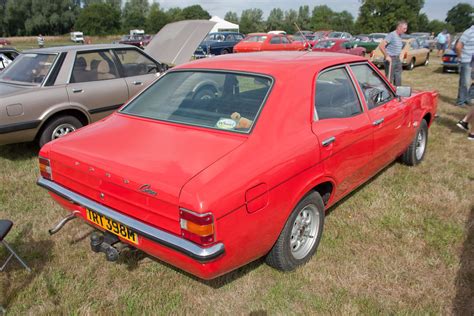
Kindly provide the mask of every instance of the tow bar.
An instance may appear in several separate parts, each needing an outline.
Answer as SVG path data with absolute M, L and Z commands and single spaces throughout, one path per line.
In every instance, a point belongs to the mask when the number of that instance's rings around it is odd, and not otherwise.
M 130 245 L 120 242 L 119 238 L 115 235 L 111 234 L 107 232 L 104 233 L 100 232 L 93 232 L 90 237 L 91 250 L 97 253 L 100 252 L 105 253 L 107 261 L 113 262 L 118 260 L 119 256 L 123 250 L 127 249 L 130 250 Z

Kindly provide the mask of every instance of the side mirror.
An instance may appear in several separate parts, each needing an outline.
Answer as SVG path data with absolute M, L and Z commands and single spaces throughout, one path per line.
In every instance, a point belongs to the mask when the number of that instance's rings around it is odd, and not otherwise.
M 411 87 L 407 86 L 397 86 L 396 89 L 396 95 L 399 97 L 410 97 L 411 95 Z

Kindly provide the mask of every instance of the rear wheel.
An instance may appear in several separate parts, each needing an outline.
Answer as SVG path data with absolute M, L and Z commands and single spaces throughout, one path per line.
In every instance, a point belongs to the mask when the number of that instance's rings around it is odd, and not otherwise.
M 228 49 L 224 49 L 221 51 L 221 55 L 228 54 L 230 53 Z
M 415 64 L 415 60 L 413 57 L 410 62 L 407 66 L 407 70 L 411 70 L 414 69 Z
M 52 140 L 59 138 L 82 127 L 84 125 L 75 117 L 66 115 L 64 116 L 60 116 L 52 120 L 46 124 L 39 138 L 39 146 L 41 147 Z
M 426 150 L 428 139 L 428 126 L 426 121 L 422 120 L 413 140 L 407 149 L 401 157 L 401 161 L 405 164 L 410 166 L 414 166 L 418 164 L 423 160 Z
M 302 199 L 291 213 L 278 239 L 266 258 L 267 264 L 277 269 L 285 271 L 290 271 L 301 265 L 309 261 L 316 251 L 322 236 L 324 221 L 324 203 L 318 192 L 311 192 Z

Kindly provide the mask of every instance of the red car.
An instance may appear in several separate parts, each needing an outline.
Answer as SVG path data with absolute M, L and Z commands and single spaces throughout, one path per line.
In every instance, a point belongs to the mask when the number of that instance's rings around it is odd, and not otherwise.
M 317 42 L 314 46 L 312 50 L 322 52 L 333 52 L 349 54 L 360 56 L 364 57 L 366 53 L 366 49 L 362 47 L 357 47 L 351 42 L 345 39 L 324 39 L 326 40 L 321 40 Z
M 287 35 L 279 34 L 257 33 L 252 33 L 245 38 L 237 44 L 233 48 L 234 53 L 248 52 L 265 51 L 275 51 L 288 50 L 293 51 L 304 50 L 307 48 L 307 44 L 302 42 L 293 41 L 289 39 Z
M 322 234 L 325 214 L 329 208 L 399 157 L 409 166 L 422 162 L 427 147 L 428 129 L 436 115 L 437 92 L 412 92 L 408 87 L 393 88 L 373 64 L 363 58 L 351 55 L 307 52 L 266 52 L 228 55 L 194 61 L 171 69 L 117 112 L 100 121 L 46 144 L 41 150 L 39 160 L 41 175 L 37 184 L 47 189 L 55 200 L 72 213 L 50 231 L 56 233 L 70 218 L 79 217 L 98 230 L 91 238 L 92 250 L 106 252 L 108 260 L 115 260 L 125 243 L 201 278 L 212 279 L 266 255 L 267 264 L 282 270 L 291 270 L 307 262 L 316 251 Z
M 0 38 L 0 45 L 2 46 L 6 46 L 11 45 L 11 42 L 8 40 L 4 38 Z

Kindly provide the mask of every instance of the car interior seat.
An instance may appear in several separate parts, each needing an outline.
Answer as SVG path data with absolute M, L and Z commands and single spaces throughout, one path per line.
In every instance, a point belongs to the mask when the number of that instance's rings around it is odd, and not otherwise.
M 97 68 L 97 79 L 100 80 L 112 79 L 116 78 L 116 74 L 112 73 L 109 65 L 107 61 L 105 60 L 101 60 L 98 65 Z

